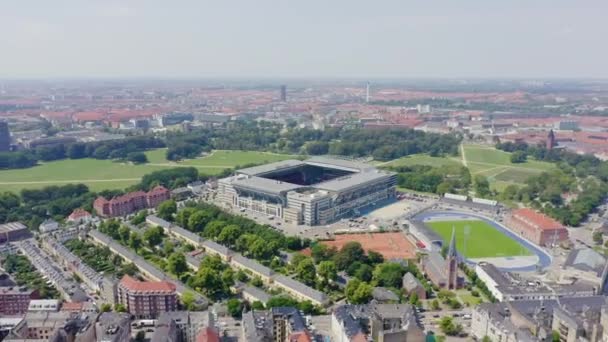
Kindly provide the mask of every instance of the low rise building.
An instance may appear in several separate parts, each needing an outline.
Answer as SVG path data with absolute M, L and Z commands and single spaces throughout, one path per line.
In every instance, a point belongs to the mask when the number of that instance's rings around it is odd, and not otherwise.
M 413 306 L 406 304 L 368 304 L 366 305 L 343 305 L 338 307 L 333 311 L 330 324 L 332 341 L 339 342 L 365 342 L 371 340 L 385 342 L 393 342 L 424 341 L 424 334 L 421 328 L 417 325 Z
M 423 300 L 427 298 L 426 291 L 423 285 L 413 274 L 408 272 L 403 276 L 402 281 L 402 288 L 406 291 L 408 295 L 417 294 L 418 298 Z
M 481 262 L 476 265 L 475 271 L 479 279 L 485 283 L 487 288 L 498 301 L 504 302 L 509 301 L 554 299 L 561 297 L 586 297 L 593 296 L 599 293 L 599 288 L 583 280 L 576 280 L 572 282 L 564 283 L 557 283 L 546 281 L 541 281 L 531 278 L 527 279 L 513 273 L 503 272 L 490 263 Z
M 7 242 L 16 241 L 31 237 L 31 234 L 26 226 L 20 222 L 8 222 L 10 223 L 0 224 L 0 245 Z
M 166 336 L 175 336 L 177 339 L 170 341 L 193 342 L 198 342 L 198 335 L 207 328 L 209 328 L 215 331 L 215 322 L 212 314 L 208 311 L 197 312 L 195 311 L 174 311 L 172 312 L 164 312 L 160 314 L 156 323 L 156 329 L 152 338 L 152 341 L 167 341 Z M 158 328 L 162 326 L 162 330 Z
M 44 311 L 55 312 L 59 311 L 60 305 L 60 304 L 59 300 L 53 299 L 37 299 L 35 300 L 31 300 L 28 307 L 28 312 L 33 312 Z
M 296 308 L 290 307 L 276 307 L 266 311 L 256 311 L 254 310 L 244 313 L 243 317 L 242 334 L 242 340 L 250 342 L 264 342 L 268 341 L 281 342 L 313 342 L 312 336 L 308 330 L 304 319 Z
M 282 289 L 292 296 L 301 301 L 310 300 L 314 305 L 324 306 L 329 303 L 329 298 L 325 294 L 302 283 L 289 277 L 282 275 L 276 275 L 272 286 L 277 287 Z
M 36 291 L 28 290 L 27 288 L 10 286 L 11 287 L 0 287 L 0 315 L 19 315 L 28 311 L 29 304 L 31 300 L 38 298 L 38 295 Z
M 484 303 L 477 306 L 473 311 L 471 325 L 471 335 L 480 340 L 487 336 L 491 341 L 517 342 L 526 341 L 550 341 L 553 337 L 553 332 L 557 332 L 560 341 L 570 342 L 581 341 L 588 341 L 595 342 L 604 341 L 602 336 L 608 327 L 608 318 L 604 314 L 608 303 L 606 297 L 595 296 L 583 298 L 574 297 L 563 297 L 558 299 L 544 300 L 528 300 L 499 303 Z
M 129 276 L 125 275 L 121 280 L 118 286 L 118 302 L 126 307 L 128 312 L 138 318 L 156 318 L 161 312 L 177 310 L 177 294 L 175 285 L 167 281 L 140 281 Z
M 131 192 L 127 194 L 113 198 L 109 200 L 103 197 L 98 197 L 94 202 L 93 207 L 99 216 L 110 217 L 125 216 L 139 210 L 149 208 L 154 208 L 164 201 L 170 199 L 170 191 L 162 186 L 158 186 L 147 192 L 139 191 Z
M 550 246 L 558 244 L 569 239 L 567 229 L 561 224 L 555 220 L 543 214 L 527 208 L 521 208 L 513 211 L 507 218 L 506 223 L 509 228 L 518 234 L 530 241 L 541 246 Z
M 39 229 L 40 233 L 49 233 L 55 231 L 59 229 L 59 223 L 52 219 L 47 219 L 39 225 Z
M 93 218 L 91 214 L 87 211 L 81 208 L 77 208 L 69 215 L 66 221 L 70 223 L 81 224 L 85 224 L 91 222 Z

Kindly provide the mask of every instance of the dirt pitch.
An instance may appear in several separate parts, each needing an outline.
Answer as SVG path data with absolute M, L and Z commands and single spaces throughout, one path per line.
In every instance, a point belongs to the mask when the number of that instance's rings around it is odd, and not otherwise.
M 335 246 L 338 250 L 347 243 L 353 241 L 359 242 L 366 251 L 372 250 L 382 254 L 385 259 L 414 259 L 416 255 L 416 246 L 406 238 L 403 233 L 397 232 L 388 232 L 386 233 L 374 233 L 352 234 L 343 234 L 335 235 L 335 240 L 321 241 L 321 243 L 330 246 Z

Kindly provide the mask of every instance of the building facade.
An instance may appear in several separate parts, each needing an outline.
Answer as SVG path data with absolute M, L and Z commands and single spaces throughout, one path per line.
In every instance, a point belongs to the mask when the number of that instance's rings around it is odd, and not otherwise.
M 507 226 L 512 230 L 518 234 L 532 242 L 541 246 L 550 246 L 558 244 L 569 239 L 568 231 L 562 224 L 551 218 L 543 214 L 527 208 L 521 208 L 513 211 L 506 221 Z
M 175 285 L 166 281 L 139 281 L 125 274 L 118 285 L 118 302 L 126 307 L 128 312 L 138 318 L 146 319 L 155 318 L 162 312 L 177 310 L 177 294 Z
M 99 197 L 95 200 L 93 205 L 95 210 L 99 216 L 110 217 L 125 216 L 142 209 L 150 208 L 154 208 L 164 201 L 169 200 L 170 198 L 170 191 L 162 186 L 157 186 L 148 192 L 138 191 L 132 192 L 121 196 L 115 197 L 109 200 L 103 197 Z
M 23 288 L 13 287 L 0 287 L 0 315 L 17 315 L 22 314 L 28 311 L 29 304 L 31 300 L 37 298 L 37 292 Z

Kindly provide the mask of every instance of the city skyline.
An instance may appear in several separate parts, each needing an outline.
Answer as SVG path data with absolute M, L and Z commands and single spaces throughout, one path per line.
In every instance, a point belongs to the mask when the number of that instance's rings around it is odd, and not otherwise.
M 317 1 L 287 4 L 270 1 L 221 3 L 182 1 L 169 8 L 158 2 L 127 1 L 94 1 L 85 3 L 63 0 L 51 5 L 25 1 L 5 5 L 0 17 L 0 42 L 5 47 L 0 78 L 360 78 L 364 79 L 391 78 L 606 78 L 608 73 L 603 67 L 608 51 L 601 43 L 608 30 L 608 25 L 601 19 L 608 5 L 599 1 L 586 2 L 584 6 L 565 1 L 511 2 L 505 4 L 476 1 L 426 3 L 418 1 L 387 1 L 374 6 L 362 1 L 338 1 L 328 4 Z

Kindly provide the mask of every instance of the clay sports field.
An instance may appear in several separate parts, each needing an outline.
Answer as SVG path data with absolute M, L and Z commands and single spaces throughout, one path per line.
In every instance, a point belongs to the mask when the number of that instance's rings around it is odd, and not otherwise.
M 386 233 L 374 233 L 352 234 L 343 234 L 335 235 L 335 240 L 321 241 L 321 243 L 330 246 L 335 246 L 338 250 L 347 243 L 352 241 L 359 242 L 366 251 L 372 250 L 382 254 L 385 259 L 414 259 L 416 255 L 416 246 L 406 238 L 402 232 L 388 232 Z

